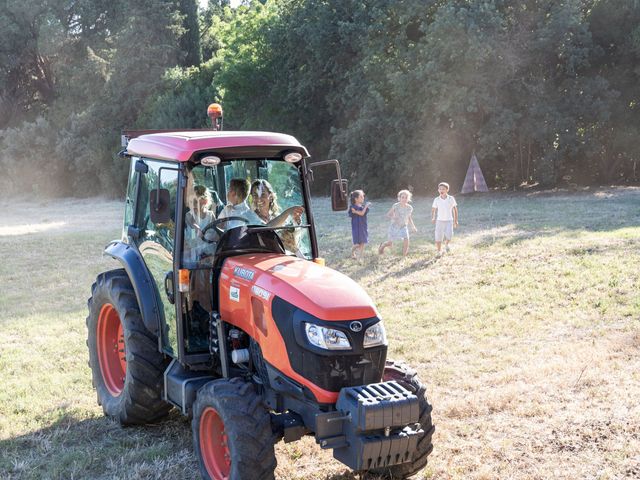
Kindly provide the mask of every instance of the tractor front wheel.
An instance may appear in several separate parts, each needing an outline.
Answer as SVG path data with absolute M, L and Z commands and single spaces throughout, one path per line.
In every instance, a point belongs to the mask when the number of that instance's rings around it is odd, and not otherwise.
M 126 272 L 120 269 L 106 272 L 99 275 L 92 287 L 92 295 L 88 302 L 89 314 L 87 318 L 89 359 L 89 365 L 92 371 L 93 383 L 97 391 L 98 401 L 106 414 L 119 420 L 121 424 L 142 424 L 152 422 L 166 415 L 172 406 L 162 400 L 163 373 L 169 362 L 157 349 L 157 338 L 146 329 L 143 322 L 133 287 Z
M 428 457 L 433 450 L 432 437 L 435 430 L 431 416 L 432 407 L 428 402 L 426 396 L 426 390 L 417 375 L 416 371 L 404 363 L 391 361 L 386 361 L 383 379 L 385 381 L 390 381 L 394 380 L 406 388 L 410 390 L 418 397 L 419 405 L 419 422 L 425 433 L 419 440 L 417 444 L 417 448 L 410 462 L 396 465 L 389 467 L 371 470 L 370 472 L 380 477 L 391 479 L 403 479 L 412 476 L 427 465 Z
M 256 391 L 254 385 L 239 378 L 214 380 L 204 385 L 198 392 L 193 408 L 192 430 L 195 449 L 198 458 L 201 474 L 204 479 L 219 480 L 223 479 L 236 480 L 273 480 L 276 463 L 273 434 L 270 415 L 263 405 L 262 398 Z

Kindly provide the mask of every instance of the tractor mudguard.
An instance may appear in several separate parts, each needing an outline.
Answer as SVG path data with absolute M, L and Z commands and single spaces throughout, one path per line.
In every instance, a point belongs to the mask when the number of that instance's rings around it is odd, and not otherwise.
M 128 275 L 134 289 L 144 324 L 148 331 L 159 337 L 159 326 L 161 321 L 155 289 L 155 285 L 141 255 L 135 247 L 120 241 L 113 241 L 105 247 L 104 253 L 117 260 L 121 263 Z

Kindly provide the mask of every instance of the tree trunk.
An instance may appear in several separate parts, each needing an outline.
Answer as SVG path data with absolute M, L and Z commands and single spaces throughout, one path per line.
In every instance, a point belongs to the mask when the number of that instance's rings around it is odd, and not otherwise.
M 523 161 L 522 152 L 522 140 L 520 134 L 518 134 L 518 158 L 514 159 L 513 180 L 513 188 L 515 191 L 522 182 L 521 180 L 522 174 Z
M 56 96 L 55 87 L 55 80 L 50 58 L 37 54 L 36 53 L 34 61 L 34 69 L 37 77 L 34 80 L 34 85 L 40 95 L 43 103 L 49 104 Z
M 531 165 L 531 141 L 529 138 L 528 143 L 528 148 L 527 163 L 527 167 L 526 172 L 527 170 L 526 179 L 527 185 L 531 177 L 530 167 Z
M 185 32 L 180 39 L 180 46 L 185 59 L 181 62 L 182 66 L 187 67 L 201 64 L 201 52 L 197 2 L 194 0 L 180 0 L 179 5 L 180 14 L 184 17 L 182 24 L 185 29 Z

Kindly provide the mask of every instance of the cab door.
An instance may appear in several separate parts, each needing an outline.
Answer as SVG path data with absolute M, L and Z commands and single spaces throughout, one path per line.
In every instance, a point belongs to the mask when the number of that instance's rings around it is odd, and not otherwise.
M 179 167 L 174 163 L 143 159 L 148 168 L 147 173 L 141 174 L 136 209 L 136 224 L 140 231 L 136 244 L 153 279 L 161 314 L 161 345 L 163 351 L 174 358 L 178 357 L 178 338 L 176 318 L 176 309 L 174 303 L 175 288 L 173 279 L 176 238 L 176 205 L 179 177 Z M 163 204 L 164 215 L 158 215 L 158 205 Z

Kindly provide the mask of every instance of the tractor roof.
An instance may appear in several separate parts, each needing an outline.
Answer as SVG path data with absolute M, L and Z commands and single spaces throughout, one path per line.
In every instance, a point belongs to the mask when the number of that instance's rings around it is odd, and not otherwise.
M 201 131 L 170 131 L 159 133 L 149 133 L 138 136 L 140 132 L 124 132 L 125 136 L 131 138 L 126 148 L 126 154 L 131 155 L 182 162 L 190 161 L 196 153 L 205 152 L 216 152 L 222 155 L 231 154 L 235 157 L 250 156 L 260 156 L 264 157 L 281 155 L 283 151 L 297 151 L 305 157 L 309 156 L 308 151 L 292 136 L 285 134 L 266 132 L 228 131 L 220 131 L 205 130 Z

